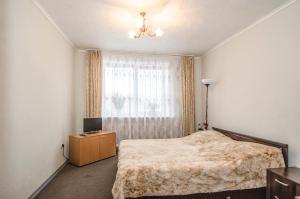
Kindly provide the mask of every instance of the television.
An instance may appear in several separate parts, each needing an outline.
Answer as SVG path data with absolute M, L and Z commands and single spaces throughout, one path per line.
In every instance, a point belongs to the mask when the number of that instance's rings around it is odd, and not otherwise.
M 84 118 L 84 123 L 83 128 L 84 132 L 89 134 L 93 133 L 97 133 L 95 132 L 102 130 L 102 118 Z

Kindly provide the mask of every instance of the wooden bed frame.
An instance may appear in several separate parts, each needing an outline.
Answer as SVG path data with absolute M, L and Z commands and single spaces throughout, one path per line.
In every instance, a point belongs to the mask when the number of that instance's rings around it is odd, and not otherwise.
M 188 195 L 168 196 L 149 196 L 139 197 L 135 199 L 265 199 L 266 197 L 266 186 L 261 188 L 250 189 L 240 190 L 226 191 L 222 192 L 208 193 L 200 193 Z M 288 145 L 286 144 L 276 142 L 268 140 L 250 136 L 225 130 L 218 128 L 213 127 L 213 130 L 220 132 L 229 137 L 235 140 L 239 141 L 252 142 L 266 145 L 279 148 L 281 149 L 284 159 L 286 167 L 288 166 Z M 130 199 L 134 199 L 132 198 L 127 198 Z
M 213 126 L 213 130 L 220 132 L 229 137 L 235 140 L 239 141 L 252 142 L 266 145 L 274 147 L 281 149 L 286 167 L 288 167 L 288 145 L 286 144 L 281 143 L 268 140 L 251 136 L 246 135 L 229 131 L 214 127 Z

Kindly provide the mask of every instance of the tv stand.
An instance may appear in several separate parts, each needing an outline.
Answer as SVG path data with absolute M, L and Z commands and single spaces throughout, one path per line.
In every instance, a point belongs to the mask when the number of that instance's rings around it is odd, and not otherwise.
M 72 135 L 69 136 L 69 155 L 71 163 L 77 166 L 81 166 L 116 155 L 116 136 L 115 132 L 107 131 L 99 131 L 92 134 L 85 134 L 85 136 L 81 136 L 80 134 Z

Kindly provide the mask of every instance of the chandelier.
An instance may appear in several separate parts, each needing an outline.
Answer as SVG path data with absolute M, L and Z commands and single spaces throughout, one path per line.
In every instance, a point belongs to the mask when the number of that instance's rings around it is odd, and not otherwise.
M 163 31 L 159 28 L 156 29 L 154 33 L 149 26 L 149 25 L 146 24 L 146 12 L 141 12 L 140 15 L 140 17 L 136 19 L 136 21 L 137 31 L 131 30 L 133 31 L 129 31 L 129 38 L 134 39 L 140 38 L 141 36 L 148 35 L 150 37 L 161 37 L 163 35 Z

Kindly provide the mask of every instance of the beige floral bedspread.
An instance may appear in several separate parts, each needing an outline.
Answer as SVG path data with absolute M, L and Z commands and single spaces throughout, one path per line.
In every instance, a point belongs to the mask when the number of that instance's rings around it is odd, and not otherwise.
M 118 170 L 112 192 L 115 199 L 122 199 L 130 197 L 151 196 L 176 195 L 184 195 L 196 193 L 215 192 L 230 190 L 257 188 L 266 186 L 266 168 L 284 167 L 284 163 L 283 156 L 280 149 L 259 144 L 235 141 L 228 137 L 216 131 L 202 131 L 183 138 L 167 139 L 129 140 L 125 140 L 121 142 L 119 155 Z

